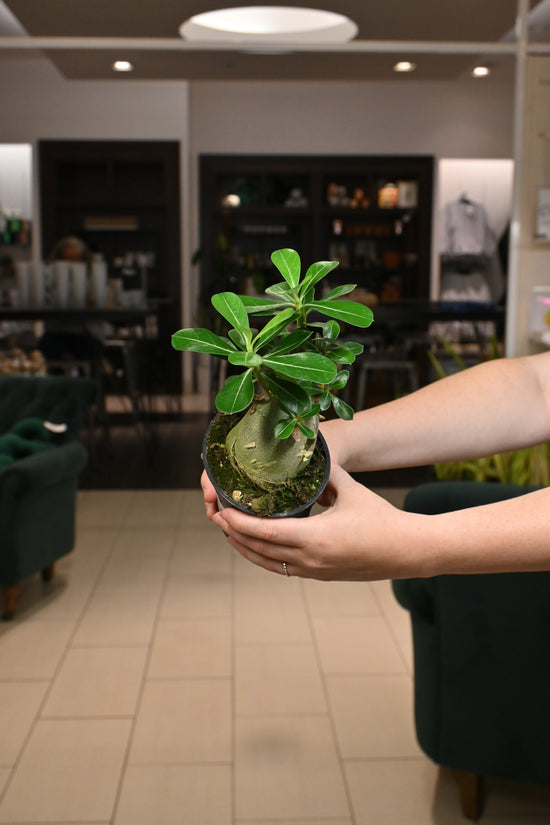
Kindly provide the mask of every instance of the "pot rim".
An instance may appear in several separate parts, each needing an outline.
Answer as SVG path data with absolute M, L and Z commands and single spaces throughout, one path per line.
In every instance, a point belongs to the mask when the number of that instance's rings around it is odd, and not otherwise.
M 218 498 L 218 503 L 221 510 L 228 506 L 238 510 L 248 515 L 259 518 L 275 519 L 307 516 L 318 499 L 326 487 L 329 479 L 331 468 L 331 464 L 330 455 L 326 441 L 322 433 L 318 430 L 317 439 L 324 451 L 326 462 L 326 466 L 325 473 L 318 489 L 310 499 L 298 507 L 293 509 L 268 515 L 261 515 L 235 501 L 222 490 L 213 475 L 207 459 L 207 440 L 211 425 L 209 425 L 204 435 L 202 447 L 202 457 L 204 468 L 209 479 L 215 488 Z

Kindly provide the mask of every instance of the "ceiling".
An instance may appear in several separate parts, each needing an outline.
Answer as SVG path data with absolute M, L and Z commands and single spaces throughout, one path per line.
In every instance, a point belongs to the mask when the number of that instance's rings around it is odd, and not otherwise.
M 83 42 L 61 49 L 46 49 L 45 54 L 67 79 L 141 80 L 146 79 L 235 80 L 308 79 L 355 80 L 367 79 L 404 80 L 391 69 L 397 59 L 412 59 L 418 68 L 405 79 L 424 80 L 445 80 L 469 76 L 472 67 L 481 60 L 492 65 L 491 80 L 509 80 L 513 75 L 514 57 L 493 54 L 421 53 L 396 47 L 390 52 L 355 50 L 344 44 L 336 50 L 298 51 L 281 54 L 253 54 L 236 49 L 189 48 L 178 35 L 179 25 L 194 14 L 213 9 L 238 5 L 266 5 L 271 0 L 218 0 L 95 0 L 85 3 L 74 0 L 0 0 L 0 36 L 23 34 L 46 37 L 79 37 Z M 413 3 L 408 0 L 301 0 L 293 5 L 331 9 L 353 19 L 358 26 L 357 41 L 418 41 L 434 43 L 499 42 L 509 38 L 515 22 L 518 0 L 417 0 Z M 550 40 L 550 0 L 531 0 L 530 5 L 538 39 Z M 92 43 L 88 38 L 159 38 L 159 42 L 141 41 L 139 49 L 129 43 L 120 48 L 104 48 L 104 44 Z M 123 76 L 112 71 L 114 59 L 125 59 L 134 63 L 134 71 Z M 30 54 L 28 50 L 8 48 L 0 49 L 1 62 Z M 278 5 L 292 5 L 292 0 L 282 0 Z

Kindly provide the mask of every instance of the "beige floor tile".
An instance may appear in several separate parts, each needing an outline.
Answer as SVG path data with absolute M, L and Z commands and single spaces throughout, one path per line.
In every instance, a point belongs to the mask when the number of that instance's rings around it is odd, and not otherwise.
M 78 531 L 82 527 L 88 527 L 97 528 L 100 524 L 102 528 L 111 527 L 118 527 L 124 524 L 127 512 L 134 498 L 136 490 L 117 490 L 116 492 L 107 490 L 95 490 L 93 491 L 82 491 L 78 492 L 76 516 Z
M 352 617 L 313 618 L 313 624 L 315 637 L 319 652 L 323 672 L 329 674 L 394 673 L 406 673 L 406 667 L 397 645 L 388 629 L 384 619 L 376 616 Z
M 492 820 L 493 816 L 514 815 L 544 815 L 550 820 L 550 788 L 535 785 L 511 782 L 493 779 L 487 779 L 485 783 L 485 815 Z
M 303 584 L 306 601 L 310 615 L 314 617 L 336 617 L 380 615 L 380 610 L 368 583 L 346 582 L 322 582 L 314 580 L 304 580 Z
M 170 564 L 170 575 L 203 575 L 230 576 L 232 569 L 232 556 L 234 552 L 219 529 L 205 519 L 205 525 L 198 527 L 180 528 L 174 546 L 174 550 Z
M 0 682 L 0 766 L 10 766 L 14 764 L 25 740 L 35 720 L 49 684 L 48 682 L 30 681 L 26 682 Z
M 135 711 L 146 661 L 147 647 L 113 648 L 72 648 L 68 653 L 56 677 L 51 691 L 42 713 L 42 717 L 112 717 L 132 715 Z
M 311 631 L 300 584 L 297 579 L 291 580 L 268 573 L 259 570 L 260 578 L 246 576 L 236 580 L 234 609 L 235 613 L 235 638 L 237 644 L 272 643 L 311 643 Z
M 150 561 L 157 560 L 163 560 L 170 556 L 178 536 L 178 528 L 171 526 L 166 527 L 160 526 L 152 527 L 126 527 L 117 533 L 113 548 L 111 560 L 128 564 L 130 560 L 134 563 L 138 558 Z
M 0 679 L 14 680 L 27 679 L 48 679 L 52 677 L 64 653 L 75 627 L 73 621 L 51 621 L 27 620 L 6 625 L 0 629 Z
M 421 754 L 414 732 L 412 689 L 410 676 L 374 676 L 327 677 L 326 681 L 330 704 L 342 756 L 349 759 L 360 758 L 376 759 L 417 757 Z
M 149 766 L 130 766 L 125 773 L 117 814 L 113 825 L 175 825 L 180 822 L 195 825 L 232 825 L 232 811 L 231 771 L 229 766 L 167 765 Z
M 146 683 L 137 718 L 130 756 L 130 764 L 165 764 L 229 762 L 231 758 L 231 693 L 229 680 L 222 679 L 196 680 L 150 681 Z
M 356 823 L 375 823 L 381 825 L 427 825 L 435 821 L 440 825 L 463 825 L 464 819 L 433 819 L 434 795 L 438 769 L 426 760 L 421 759 L 404 761 L 394 760 L 345 762 L 345 770 Z
M 264 819 L 242 820 L 236 820 L 234 825 L 353 825 L 351 818 L 324 818 L 321 820 L 316 820 L 314 824 L 311 819 L 296 819 L 294 818 L 290 820 L 288 819 Z
M 178 490 L 137 490 L 134 495 L 126 512 L 124 526 L 132 528 L 151 526 L 159 527 L 178 526 L 184 502 L 182 491 Z
M 253 714 L 261 715 L 326 713 L 327 709 L 322 682 L 313 645 L 288 645 L 272 644 L 270 645 L 251 645 L 237 646 L 235 650 L 235 703 L 236 713 L 248 715 Z
M 111 818 L 130 730 L 130 720 L 66 720 L 38 722 L 26 747 L 0 806 L 0 823 L 19 823 L 107 821 Z
M 157 679 L 178 679 L 192 677 L 229 677 L 232 671 L 231 622 L 227 619 L 207 619 L 167 620 L 158 621 L 148 670 L 148 678 Z
M 193 526 L 200 526 L 208 522 L 206 518 L 202 490 L 200 489 L 188 489 L 181 491 L 182 495 L 182 507 L 180 511 L 180 527 L 187 528 Z
M 161 606 L 161 617 L 167 619 L 230 618 L 232 611 L 231 601 L 232 597 L 231 581 L 227 576 L 208 575 L 206 576 L 172 576 L 167 581 Z
M 109 586 L 104 585 L 98 588 L 90 599 L 72 642 L 76 646 L 94 645 L 99 646 L 134 645 L 149 644 L 153 632 L 160 596 L 160 587 L 154 590 L 144 585 L 139 587 L 123 584 L 118 587 L 114 584 Z
M 11 774 L 11 768 L 0 768 L 0 794 L 3 794 L 6 787 Z
M 106 563 L 101 573 L 100 584 L 121 584 L 129 586 L 140 585 L 145 587 L 149 585 L 155 587 L 160 586 L 167 574 L 168 566 L 168 554 L 155 556 L 145 554 L 135 550 L 129 551 L 125 549 L 115 548 L 109 559 Z M 151 541 L 155 542 L 155 538 L 153 533 Z M 125 534 L 124 538 L 128 538 Z
M 350 817 L 345 789 L 328 717 L 320 715 L 287 717 L 237 717 L 236 724 L 235 794 L 235 818 L 244 820 L 295 819 L 303 818 L 318 822 L 325 818 Z

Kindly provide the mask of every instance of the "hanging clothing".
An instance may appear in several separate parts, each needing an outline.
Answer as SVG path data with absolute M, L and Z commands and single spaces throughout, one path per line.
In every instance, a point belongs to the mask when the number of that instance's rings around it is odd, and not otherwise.
M 490 258 L 495 254 L 497 245 L 495 234 L 490 224 L 487 212 L 483 205 L 472 201 L 463 196 L 457 200 L 446 204 L 443 209 L 441 225 L 440 252 L 442 256 L 461 256 L 470 255 Z

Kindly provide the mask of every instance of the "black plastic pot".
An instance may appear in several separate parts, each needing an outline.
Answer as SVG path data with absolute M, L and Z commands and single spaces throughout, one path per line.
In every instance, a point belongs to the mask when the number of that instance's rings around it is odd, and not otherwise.
M 319 432 L 317 438 L 317 443 L 323 452 L 326 463 L 326 469 L 321 483 L 315 494 L 306 502 L 299 507 L 282 512 L 278 512 L 267 516 L 261 516 L 248 508 L 235 501 L 226 493 L 222 490 L 213 475 L 207 459 L 207 445 L 209 432 L 209 428 L 204 436 L 202 454 L 203 464 L 209 479 L 215 488 L 218 498 L 218 504 L 220 509 L 227 507 L 239 510 L 244 513 L 258 517 L 269 518 L 308 517 L 314 504 L 315 504 L 327 485 L 330 473 L 330 456 L 326 442 L 322 434 Z

